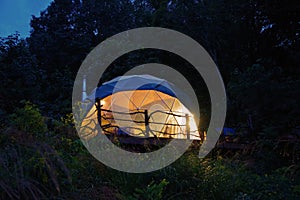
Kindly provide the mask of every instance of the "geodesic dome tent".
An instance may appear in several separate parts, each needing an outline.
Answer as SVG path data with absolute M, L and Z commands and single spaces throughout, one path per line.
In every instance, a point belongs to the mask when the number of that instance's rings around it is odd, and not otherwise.
M 96 128 L 97 122 L 101 127 L 102 133 L 123 136 L 127 136 L 161 138 L 170 138 L 185 139 L 200 140 L 198 129 L 194 118 L 191 112 L 180 101 L 176 96 L 174 91 L 175 86 L 165 80 L 148 75 L 132 75 L 130 76 L 121 76 L 104 83 L 99 87 L 94 90 L 93 94 L 89 97 L 95 105 L 88 107 L 87 113 L 81 124 L 83 134 L 81 136 L 84 138 L 89 138 L 99 134 Z

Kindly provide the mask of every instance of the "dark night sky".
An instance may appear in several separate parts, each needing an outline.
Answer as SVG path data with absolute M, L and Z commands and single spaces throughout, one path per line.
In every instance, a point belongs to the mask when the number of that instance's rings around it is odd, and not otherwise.
M 39 16 L 40 11 L 46 9 L 47 7 L 53 0 L 0 0 L 0 37 L 5 37 L 18 31 L 23 38 L 29 36 L 30 32 L 30 20 L 32 15 Z

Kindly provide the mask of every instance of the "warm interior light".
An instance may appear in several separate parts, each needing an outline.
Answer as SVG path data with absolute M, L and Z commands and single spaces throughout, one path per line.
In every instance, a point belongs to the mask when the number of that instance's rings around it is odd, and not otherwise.
M 198 136 L 197 131 L 198 133 L 198 129 L 194 116 L 185 106 L 182 105 L 175 111 L 182 115 L 185 114 L 183 115 L 187 114 L 189 117 L 189 127 L 192 139 L 199 139 Z M 186 117 L 178 117 L 176 116 L 175 118 L 177 122 L 181 125 L 186 125 Z M 179 135 L 178 138 L 186 138 L 186 136 L 184 135 Z M 183 132 L 184 134 L 184 131 Z
M 108 125 L 107 131 L 116 131 L 115 127 L 117 126 L 121 128 L 130 135 L 137 137 L 143 137 L 146 130 L 145 122 L 145 114 L 143 111 L 147 110 L 150 117 L 148 122 L 150 131 L 148 136 L 154 137 L 186 139 L 188 131 L 189 129 L 190 136 L 189 138 L 193 140 L 199 140 L 200 138 L 198 130 L 197 121 L 193 113 L 188 109 L 176 98 L 160 92 L 152 90 L 139 90 L 135 91 L 126 91 L 115 93 L 100 100 L 100 105 L 101 103 L 103 111 L 101 114 L 107 117 L 102 119 L 102 125 Z M 95 125 L 89 123 L 97 118 L 97 112 L 91 109 L 87 116 L 90 116 L 83 122 L 82 126 L 88 126 L 94 130 Z M 188 127 L 187 125 L 187 114 L 189 121 Z M 137 113 L 135 114 L 126 114 L 128 113 Z M 106 112 L 111 111 L 113 112 Z

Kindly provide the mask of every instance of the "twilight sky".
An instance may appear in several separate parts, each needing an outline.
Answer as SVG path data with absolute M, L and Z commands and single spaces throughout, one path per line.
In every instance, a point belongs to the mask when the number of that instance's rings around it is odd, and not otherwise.
M 32 15 L 39 16 L 40 11 L 46 9 L 47 7 L 53 0 L 0 0 L 0 37 L 5 37 L 18 31 L 23 38 L 29 36 L 30 32 L 30 20 Z

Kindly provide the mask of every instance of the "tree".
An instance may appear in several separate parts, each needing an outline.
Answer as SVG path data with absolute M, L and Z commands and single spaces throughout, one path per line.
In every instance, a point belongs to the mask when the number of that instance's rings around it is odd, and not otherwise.
M 19 105 L 19 101 L 27 99 L 33 102 L 37 102 L 40 96 L 39 92 L 41 88 L 39 82 L 44 74 L 38 68 L 36 59 L 30 52 L 27 41 L 23 39 L 22 40 L 17 32 L 16 34 L 0 39 L 0 63 L 1 67 L 0 74 L 0 92 L 1 90 L 0 99 L 1 103 L 0 110 L 10 112 Z
M 67 0 L 55 0 L 45 11 L 41 12 L 41 17 L 32 16 L 31 25 L 32 29 L 30 39 L 29 39 L 32 52 L 36 55 L 42 68 L 51 73 L 56 69 L 67 66 L 71 71 L 73 75 L 77 73 L 78 68 L 85 57 L 93 47 L 108 37 L 114 34 L 128 29 L 132 27 L 133 18 L 132 15 L 132 4 L 128 1 L 108 1 L 104 0 L 100 1 L 90 0 L 77 1 Z

